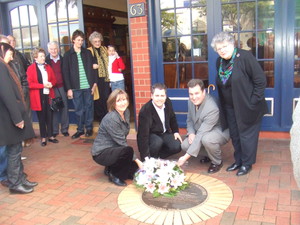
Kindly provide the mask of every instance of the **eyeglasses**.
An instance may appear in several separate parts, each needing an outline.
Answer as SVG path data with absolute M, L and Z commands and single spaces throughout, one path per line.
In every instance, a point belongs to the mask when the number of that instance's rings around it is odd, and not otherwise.
M 228 45 L 224 45 L 221 47 L 216 49 L 218 53 L 219 52 L 223 50 L 227 49 Z

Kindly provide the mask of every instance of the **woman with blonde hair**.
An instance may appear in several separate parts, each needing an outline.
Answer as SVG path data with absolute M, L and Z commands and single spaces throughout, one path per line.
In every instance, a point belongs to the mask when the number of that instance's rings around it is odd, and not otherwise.
M 130 129 L 130 113 L 128 107 L 129 103 L 129 99 L 127 94 L 124 90 L 116 89 L 110 95 L 107 101 L 107 107 L 109 111 L 101 122 L 98 133 L 92 148 L 92 154 L 94 161 L 101 165 L 105 166 L 105 175 L 109 176 L 110 181 L 119 186 L 126 186 L 125 179 L 133 179 L 133 176 L 137 169 L 142 167 L 142 163 L 135 155 L 132 147 L 128 146 L 126 138 Z
M 56 80 L 55 75 L 50 65 L 45 63 L 46 54 L 44 49 L 40 48 L 35 48 L 32 53 L 35 62 L 28 67 L 27 72 L 27 77 L 29 85 L 29 90 L 31 106 L 31 109 L 37 112 L 37 116 L 39 121 L 40 134 L 41 138 L 41 146 L 43 147 L 47 145 L 47 137 L 49 142 L 56 143 L 60 142 L 53 136 L 53 124 L 52 111 L 50 105 L 51 99 L 55 98 L 55 94 L 53 88 L 56 84 Z

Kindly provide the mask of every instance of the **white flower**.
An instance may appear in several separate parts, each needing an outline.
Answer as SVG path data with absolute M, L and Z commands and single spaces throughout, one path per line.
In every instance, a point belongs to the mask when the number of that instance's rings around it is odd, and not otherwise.
M 158 191 L 160 194 L 164 194 L 169 192 L 170 187 L 167 185 L 163 183 L 161 183 L 160 185 L 159 183 Z
M 144 191 L 152 193 L 155 191 L 156 187 L 154 183 L 149 183 L 145 186 L 146 188 L 146 190 Z
M 143 165 L 143 169 L 138 171 L 135 176 L 135 181 L 136 185 L 143 187 L 147 193 L 148 192 L 153 193 L 156 197 L 158 192 L 161 196 L 168 193 L 172 193 L 171 195 L 175 195 L 179 191 L 178 188 L 184 185 L 183 188 L 185 188 L 187 184 L 185 181 L 185 176 L 182 170 L 177 166 L 175 161 L 164 160 L 160 159 L 150 158 L 146 157 Z M 175 189 L 175 194 L 174 193 Z

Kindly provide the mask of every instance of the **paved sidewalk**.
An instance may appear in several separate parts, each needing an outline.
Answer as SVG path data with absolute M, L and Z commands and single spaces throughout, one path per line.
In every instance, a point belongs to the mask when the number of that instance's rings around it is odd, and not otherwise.
M 0 225 L 13 224 L 27 225 L 32 224 L 47 224 L 51 225 L 58 224 L 72 225 L 81 224 L 125 224 L 129 225 L 142 224 L 122 213 L 117 204 L 117 197 L 124 187 L 118 187 L 108 182 L 107 178 L 103 173 L 103 168 L 93 161 L 90 154 L 91 142 L 83 139 L 73 140 L 69 137 L 58 136 L 60 143 L 56 144 L 50 143 L 45 147 L 41 147 L 38 138 L 30 148 L 25 148 L 23 154 L 27 159 L 23 161 L 29 180 L 40 182 L 33 193 L 26 195 L 10 195 L 7 188 L 0 187 Z M 198 224 L 215 225 L 269 225 L 273 224 L 280 225 L 300 225 L 300 192 L 293 177 L 288 140 L 261 139 L 259 143 L 257 161 L 251 173 L 245 176 L 237 177 L 234 172 L 230 173 L 226 172 L 225 168 L 233 162 L 233 150 L 230 142 L 223 147 L 224 166 L 220 172 L 211 176 L 221 180 L 232 189 L 234 196 L 233 201 L 224 213 Z M 189 172 L 207 175 L 208 164 L 199 164 L 199 158 L 193 158 L 182 168 Z M 128 142 L 137 150 L 135 135 L 131 134 Z M 170 159 L 176 159 L 184 153 L 180 153 Z

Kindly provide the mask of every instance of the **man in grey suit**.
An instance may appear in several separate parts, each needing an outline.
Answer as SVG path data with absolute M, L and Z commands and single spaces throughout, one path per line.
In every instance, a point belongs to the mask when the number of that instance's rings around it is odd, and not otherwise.
M 200 150 L 204 150 L 204 154 L 208 156 L 207 160 L 203 160 L 203 162 L 208 161 L 212 161 L 208 169 L 208 173 L 216 173 L 223 167 L 221 150 L 220 146 L 228 142 L 229 138 L 229 130 L 222 131 L 219 119 L 219 108 L 213 97 L 206 93 L 204 86 L 203 81 L 199 79 L 192 79 L 187 83 L 189 94 L 188 110 L 187 123 L 187 137 L 181 145 L 182 150 L 186 151 L 186 154 L 184 156 L 180 157 L 177 163 L 180 166 L 184 164 L 191 156 L 197 157 L 200 151 Z

